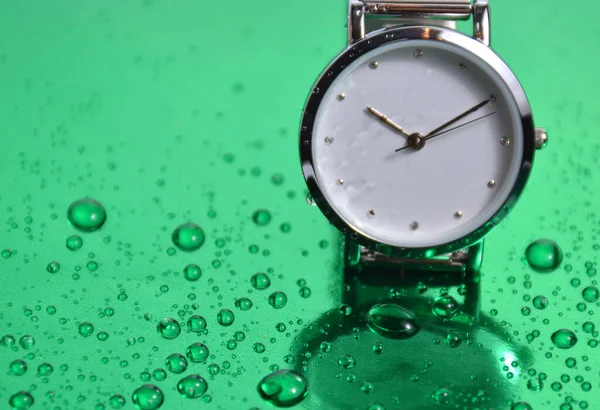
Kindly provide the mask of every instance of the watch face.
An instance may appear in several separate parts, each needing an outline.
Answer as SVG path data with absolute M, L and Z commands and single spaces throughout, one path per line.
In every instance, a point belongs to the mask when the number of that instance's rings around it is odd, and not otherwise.
M 313 175 L 321 198 L 342 225 L 375 242 L 401 248 L 430 248 L 460 240 L 480 228 L 496 215 L 514 193 L 525 168 L 529 170 L 533 139 L 530 130 L 524 128 L 522 111 L 513 90 L 520 87 L 512 75 L 508 78 L 473 51 L 451 42 L 412 39 L 403 41 L 391 41 L 367 51 L 347 64 L 326 86 L 326 90 L 319 89 L 319 102 L 311 121 L 310 153 Z M 468 44 L 477 42 L 465 37 Z

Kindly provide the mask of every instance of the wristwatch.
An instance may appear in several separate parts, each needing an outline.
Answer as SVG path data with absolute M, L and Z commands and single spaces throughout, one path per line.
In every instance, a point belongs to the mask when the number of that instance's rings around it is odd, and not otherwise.
M 486 0 L 385 1 L 349 0 L 347 21 L 348 45 L 324 70 L 312 87 L 302 115 L 300 135 L 300 153 L 302 169 L 309 191 L 309 202 L 318 205 L 328 220 L 346 236 L 345 259 L 348 266 L 380 263 L 443 270 L 478 270 L 482 259 L 483 239 L 512 209 L 523 191 L 531 171 L 535 150 L 546 146 L 549 137 L 543 128 L 535 128 L 529 103 L 522 87 L 509 67 L 490 47 L 490 7 Z M 473 37 L 456 31 L 456 22 L 473 18 Z

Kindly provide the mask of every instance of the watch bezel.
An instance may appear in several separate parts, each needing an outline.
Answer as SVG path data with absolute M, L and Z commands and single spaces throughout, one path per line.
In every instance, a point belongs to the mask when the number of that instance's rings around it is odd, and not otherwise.
M 525 93 L 517 78 L 504 61 L 491 49 L 479 41 L 454 30 L 440 27 L 420 26 L 386 28 L 372 32 L 340 53 L 328 66 L 319 77 L 312 89 L 303 111 L 300 134 L 300 156 L 303 174 L 310 193 L 320 209 L 330 222 L 346 236 L 359 244 L 388 255 L 397 257 L 418 258 L 431 257 L 460 250 L 481 240 L 495 228 L 510 212 L 525 188 L 532 167 L 535 148 L 535 129 L 531 109 Z M 348 223 L 336 212 L 323 195 L 316 178 L 312 148 L 314 123 L 318 109 L 327 90 L 348 65 L 366 53 L 388 43 L 410 40 L 442 41 L 461 48 L 475 55 L 486 63 L 500 76 L 513 96 L 517 105 L 523 132 L 523 152 L 517 177 L 509 195 L 497 212 L 486 222 L 469 234 L 450 242 L 430 247 L 398 247 L 380 242 Z

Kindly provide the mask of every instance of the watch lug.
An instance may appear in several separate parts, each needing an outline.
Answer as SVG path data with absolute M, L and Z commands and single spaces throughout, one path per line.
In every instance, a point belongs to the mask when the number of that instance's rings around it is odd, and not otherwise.
M 489 5 L 488 0 L 476 0 L 473 6 L 473 18 L 474 32 L 473 37 L 489 47 L 491 44 L 491 28 L 490 9 Z
M 361 39 L 365 37 L 365 3 L 361 0 L 349 0 L 347 30 L 348 28 L 348 44 L 350 45 Z
M 537 150 L 540 150 L 546 147 L 548 143 L 548 135 L 547 131 L 543 128 L 536 128 L 535 131 L 535 146 Z

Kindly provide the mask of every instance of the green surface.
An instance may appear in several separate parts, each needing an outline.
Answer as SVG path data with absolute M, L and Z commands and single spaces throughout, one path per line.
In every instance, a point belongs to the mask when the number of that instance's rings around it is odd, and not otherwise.
M 600 408 L 600 364 L 597 347 L 597 290 L 583 290 L 595 284 L 600 245 L 599 141 L 594 130 L 600 123 L 596 101 L 600 88 L 597 77 L 600 3 L 501 0 L 493 1 L 493 46 L 519 76 L 530 98 L 536 123 L 549 129 L 550 145 L 536 157 L 534 171 L 520 204 L 488 239 L 481 280 L 460 280 L 440 275 L 400 276 L 342 272 L 339 236 L 315 207 L 308 207 L 298 161 L 297 136 L 300 113 L 310 86 L 326 63 L 345 46 L 345 1 L 318 2 L 209 3 L 194 1 L 0 1 L 0 171 L 0 220 L 5 224 L 0 234 L 0 337 L 6 346 L 0 346 L 0 408 L 33 404 L 30 409 L 115 409 L 134 409 L 132 395 L 149 406 L 161 401 L 152 384 L 164 394 L 162 409 L 202 408 L 229 409 L 270 408 L 258 392 L 259 383 L 276 369 L 293 369 L 308 380 L 308 395 L 295 409 L 411 409 L 437 407 L 508 408 L 521 400 L 538 409 Z M 106 223 L 94 232 L 80 232 L 68 223 L 67 210 L 72 203 L 87 196 L 100 202 L 106 210 Z M 558 269 L 545 273 L 535 271 L 524 262 L 526 247 L 540 237 L 557 241 L 565 257 Z M 388 337 L 401 331 L 382 309 L 371 311 L 379 303 L 397 304 L 414 313 L 421 330 L 408 339 Z M 201 226 L 206 239 L 198 250 L 185 253 L 171 241 L 174 229 L 188 221 Z M 191 344 L 202 343 L 209 352 L 205 363 L 189 362 L 181 375 L 167 370 L 166 357 L 179 369 Z M 274 387 L 303 388 L 293 376 L 261 388 L 283 402 L 303 397 L 292 391 L 275 392 Z M 170 340 L 160 335 L 156 327 L 164 317 L 178 320 L 182 332 Z M 431 310 L 444 285 L 460 307 L 446 299 Z M 258 272 L 266 272 L 271 282 L 264 290 L 265 279 L 250 280 Z M 372 332 L 364 317 L 377 317 Z M 169 323 L 162 333 L 173 334 Z

